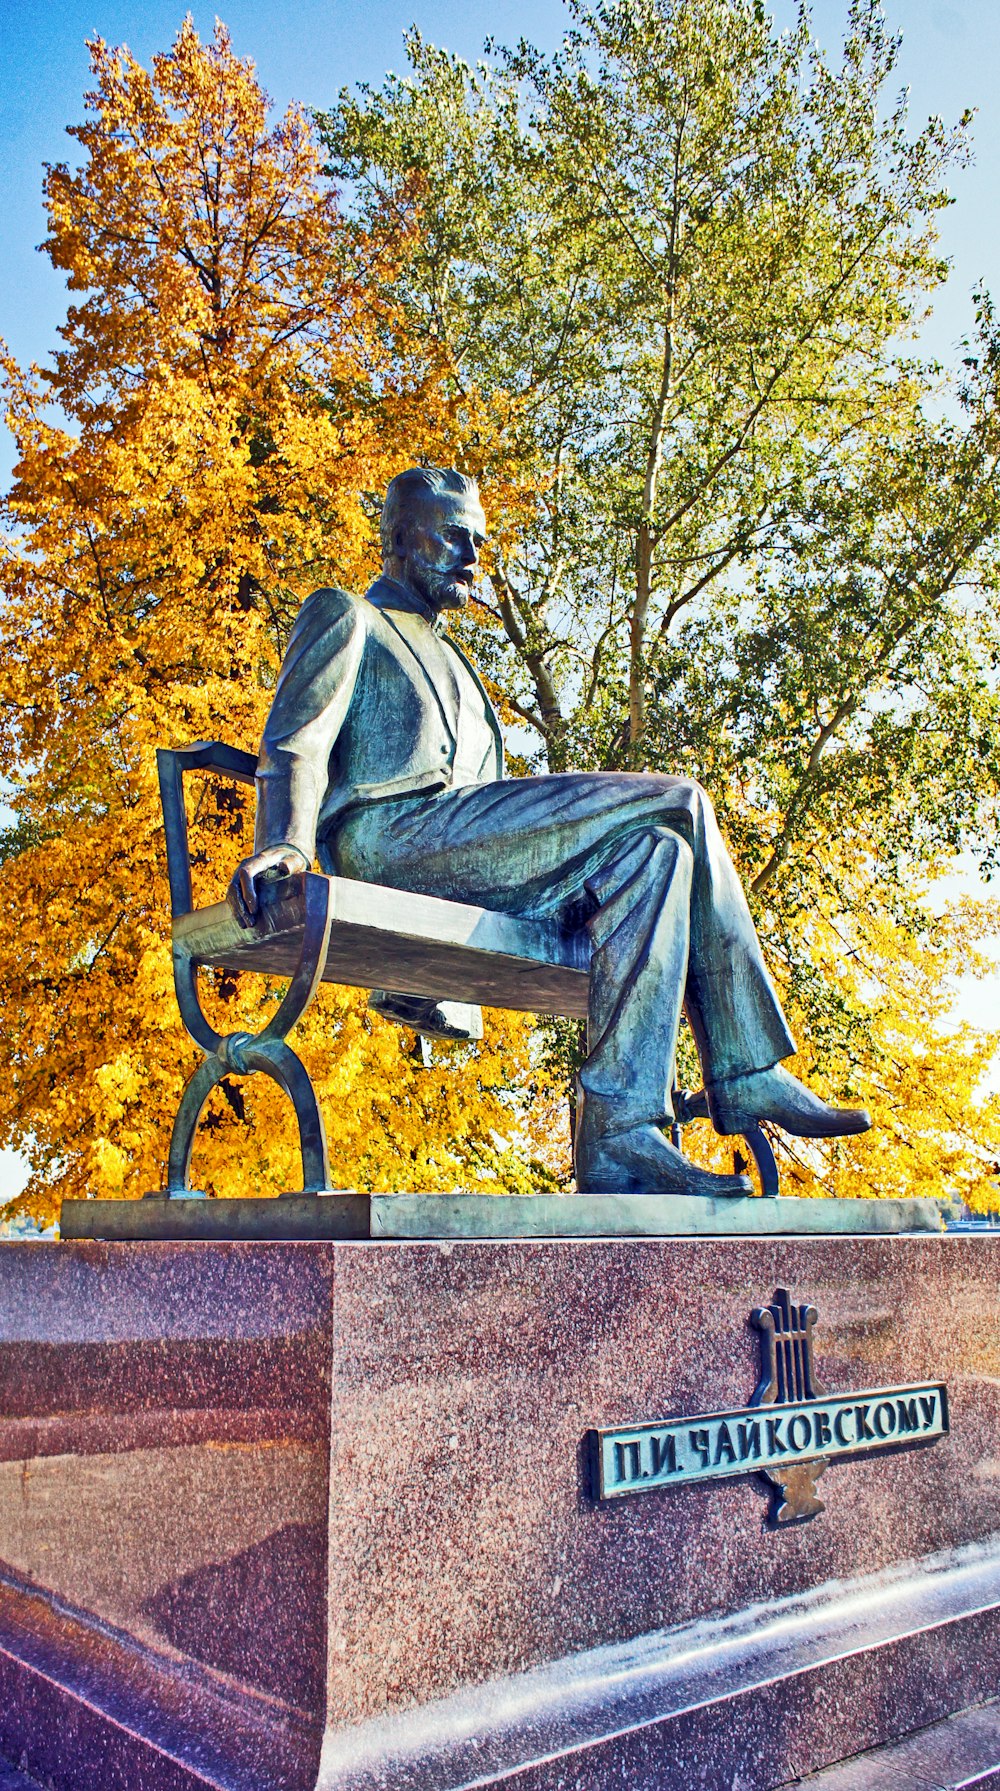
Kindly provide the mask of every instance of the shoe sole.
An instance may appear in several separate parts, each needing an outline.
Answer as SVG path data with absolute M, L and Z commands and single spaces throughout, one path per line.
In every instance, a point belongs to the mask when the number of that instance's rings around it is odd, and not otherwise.
M 605 1195 L 650 1197 L 665 1196 L 732 1199 L 750 1196 L 753 1190 L 749 1178 L 734 1178 L 736 1185 L 726 1185 L 706 1187 L 652 1187 L 642 1185 L 594 1186 L 578 1187 L 577 1192 L 582 1195 Z
M 787 1119 L 783 1120 L 771 1115 L 730 1117 L 720 1113 L 711 1115 L 715 1131 L 722 1136 L 744 1136 L 751 1127 L 762 1123 L 774 1125 L 790 1136 L 812 1139 L 832 1138 L 859 1135 L 869 1130 L 872 1123 L 869 1115 L 861 1109 L 848 1123 L 820 1127 L 804 1121 L 799 1126 Z

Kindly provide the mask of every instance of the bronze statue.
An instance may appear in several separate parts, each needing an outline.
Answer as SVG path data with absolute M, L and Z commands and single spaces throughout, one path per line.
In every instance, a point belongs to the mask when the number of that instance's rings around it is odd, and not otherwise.
M 362 600 L 334 588 L 317 590 L 305 601 L 291 635 L 261 745 L 255 853 L 238 867 L 229 898 L 243 925 L 254 921 L 260 876 L 306 870 L 317 856 L 324 871 L 527 916 L 562 916 L 587 925 L 592 940 L 587 1057 L 579 1074 L 575 1159 L 581 1192 L 744 1194 L 749 1183 L 740 1175 L 714 1175 L 695 1166 L 670 1142 L 670 1082 L 682 1005 L 694 1033 L 704 1074 L 707 1110 L 718 1132 L 734 1136 L 763 1120 L 806 1138 L 857 1133 L 871 1125 L 866 1112 L 830 1107 L 779 1066 L 795 1048 L 767 970 L 744 894 L 705 791 L 691 779 L 643 773 L 585 772 L 505 779 L 501 728 L 476 669 L 442 627 L 448 610 L 463 608 L 472 589 L 487 527 L 475 483 L 459 473 L 430 467 L 403 472 L 390 483 L 382 515 L 383 573 Z M 388 1010 L 415 1021 L 434 1003 L 383 996 Z

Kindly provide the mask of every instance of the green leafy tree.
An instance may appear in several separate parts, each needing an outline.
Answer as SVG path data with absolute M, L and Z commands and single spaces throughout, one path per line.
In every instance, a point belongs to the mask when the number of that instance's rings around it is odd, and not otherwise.
M 911 132 L 903 100 L 885 106 L 899 44 L 870 0 L 849 6 L 840 61 L 824 59 L 811 37 L 808 10 L 782 35 L 753 0 L 629 0 L 592 7 L 573 1 L 571 28 L 552 57 L 523 44 L 473 68 L 411 35 L 409 74 L 342 100 L 321 122 L 334 172 L 351 182 L 359 231 L 420 220 L 396 283 L 411 338 L 453 394 L 454 455 L 477 470 L 514 465 L 519 506 L 494 547 L 491 592 L 475 617 L 475 650 L 507 692 L 537 764 L 693 772 L 714 791 L 803 1041 L 804 1066 L 837 1094 L 863 1095 L 875 1109 L 881 1141 L 813 1150 L 792 1165 L 805 1187 L 843 1191 L 859 1168 L 885 1193 L 927 1189 L 946 1153 L 950 1184 L 983 1201 L 996 1197 L 988 1173 L 1000 1147 L 1000 1113 L 973 1093 L 990 1044 L 947 1027 L 946 977 L 973 962 L 991 912 L 936 920 L 922 898 L 927 878 L 961 845 L 991 854 L 998 791 L 996 541 L 1000 516 L 997 328 L 984 294 L 960 379 L 922 363 L 913 344 L 930 295 L 946 273 L 934 235 L 950 172 L 967 156 L 968 119 Z M 891 1034 L 905 1004 L 917 999 L 919 1037 Z M 906 1080 L 916 1052 L 930 1067 L 919 1103 Z

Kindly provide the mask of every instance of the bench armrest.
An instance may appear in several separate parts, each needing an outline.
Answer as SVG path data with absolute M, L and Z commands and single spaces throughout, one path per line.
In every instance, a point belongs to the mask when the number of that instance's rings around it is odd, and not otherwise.
M 186 747 L 156 750 L 158 777 L 164 821 L 167 863 L 172 919 L 192 912 L 193 901 L 187 821 L 184 802 L 183 781 L 186 772 L 197 769 L 209 770 L 241 783 L 253 785 L 258 762 L 254 755 L 216 741 L 198 741 Z

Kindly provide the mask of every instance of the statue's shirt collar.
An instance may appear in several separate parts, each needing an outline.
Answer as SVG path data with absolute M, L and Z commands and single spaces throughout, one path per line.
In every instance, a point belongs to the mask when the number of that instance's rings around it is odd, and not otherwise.
M 417 594 L 395 580 L 384 575 L 372 585 L 367 594 L 367 600 L 378 608 L 391 609 L 420 616 L 437 632 L 441 632 L 444 618 Z

